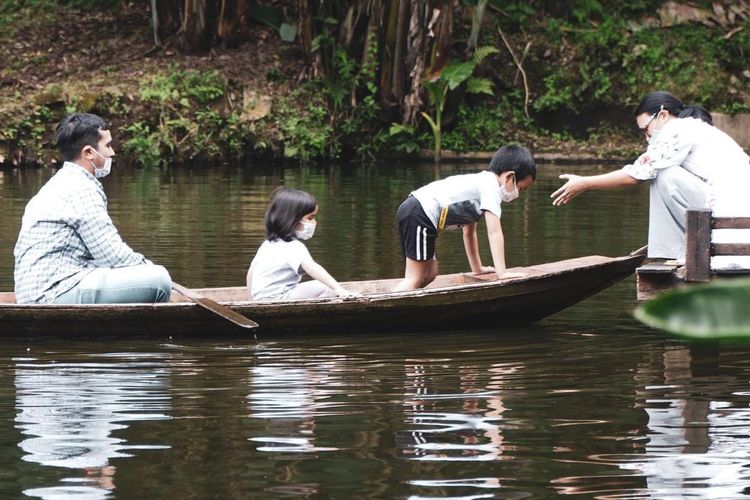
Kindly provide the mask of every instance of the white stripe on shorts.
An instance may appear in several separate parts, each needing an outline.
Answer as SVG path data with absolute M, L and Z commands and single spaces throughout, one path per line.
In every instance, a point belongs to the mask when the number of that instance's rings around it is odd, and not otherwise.
M 416 237 L 416 260 L 427 260 L 427 227 L 417 226 Z
M 421 227 L 417 225 L 416 236 L 416 260 L 421 260 L 421 254 L 420 256 L 421 246 L 420 241 Z

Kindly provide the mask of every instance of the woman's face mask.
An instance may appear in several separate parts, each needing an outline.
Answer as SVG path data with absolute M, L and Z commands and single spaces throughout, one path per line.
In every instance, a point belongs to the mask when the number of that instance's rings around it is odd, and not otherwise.
M 652 131 L 650 136 L 648 138 L 648 144 L 650 145 L 654 143 L 657 139 L 661 132 L 662 128 L 661 126 L 658 130 L 654 124 L 654 127 Z
M 512 176 L 513 186 L 510 190 L 506 187 L 507 183 L 507 177 L 505 182 L 503 182 L 500 188 L 502 198 L 502 202 L 507 203 L 514 201 L 519 196 L 519 192 L 514 173 Z
M 304 227 L 300 230 L 295 231 L 295 236 L 300 240 L 307 240 L 311 238 L 314 234 L 316 226 L 317 225 L 315 221 L 300 221 L 300 223 Z

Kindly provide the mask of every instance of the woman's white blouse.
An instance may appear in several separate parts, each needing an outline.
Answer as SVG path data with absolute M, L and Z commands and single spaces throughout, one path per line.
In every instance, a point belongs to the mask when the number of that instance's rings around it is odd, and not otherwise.
M 750 159 L 741 147 L 727 134 L 715 127 L 696 118 L 674 118 L 665 123 L 657 138 L 650 144 L 646 152 L 631 165 L 627 165 L 622 169 L 629 175 L 640 180 L 649 180 L 657 177 L 659 170 L 675 166 L 681 166 L 711 186 L 712 195 L 708 208 L 720 209 L 739 215 L 750 215 Z

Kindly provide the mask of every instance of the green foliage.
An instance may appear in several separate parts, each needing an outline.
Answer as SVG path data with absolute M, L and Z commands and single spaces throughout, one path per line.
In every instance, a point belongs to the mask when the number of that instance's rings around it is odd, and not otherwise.
M 142 122 L 136 122 L 123 129 L 132 137 L 123 143 L 123 148 L 125 152 L 132 154 L 141 165 L 147 167 L 159 167 L 166 164 L 167 156 L 164 149 L 168 149 L 170 153 L 173 151 L 173 144 L 165 140 L 161 137 L 157 131 L 153 131 L 150 126 Z
M 416 131 L 414 127 L 396 123 L 392 123 L 388 131 L 388 139 L 393 150 L 399 153 L 408 154 L 413 154 L 418 152 L 420 148 L 415 138 Z
M 160 167 L 174 161 L 183 162 L 198 158 L 208 158 L 217 159 L 242 156 L 244 150 L 246 131 L 238 116 L 233 113 L 223 114 L 207 106 L 225 94 L 224 85 L 217 70 L 204 72 L 178 69 L 172 66 L 167 72 L 152 76 L 141 82 L 140 96 L 145 105 L 156 104 L 147 120 L 134 122 L 124 129 L 128 136 L 123 145 L 125 151 L 133 155 L 138 163 L 147 167 Z
M 153 100 L 163 103 L 177 101 L 185 105 L 189 104 L 187 100 L 191 98 L 202 104 L 208 103 L 215 100 L 224 94 L 223 83 L 217 69 L 203 72 L 188 70 L 180 70 L 173 67 L 165 74 L 160 74 L 143 83 L 141 87 L 141 98 L 146 101 Z
M 337 158 L 340 152 L 337 145 L 331 141 L 333 131 L 332 127 L 328 122 L 328 110 L 323 106 L 314 103 L 307 106 L 306 113 L 301 115 L 291 114 L 282 122 L 281 126 L 285 135 L 284 154 L 286 158 L 296 159 L 305 161 L 326 156 Z
M 639 307 L 635 312 L 636 318 L 648 325 L 678 336 L 699 340 L 716 340 L 729 339 L 750 341 L 750 310 L 747 306 L 750 301 L 750 279 L 736 279 L 677 289 L 658 296 Z
M 561 64 L 548 65 L 538 78 L 542 83 L 533 105 L 536 110 L 552 112 L 563 109 L 580 112 L 599 107 L 623 106 L 630 102 L 636 102 L 645 94 L 656 89 L 667 89 L 676 92 L 685 102 L 701 102 L 714 109 L 744 109 L 748 104 L 747 100 L 731 97 L 744 92 L 747 96 L 748 84 L 735 78 L 750 66 L 749 35 L 745 33 L 750 26 L 750 22 L 745 21 L 745 28 L 737 32 L 731 37 L 720 36 L 715 29 L 696 23 L 680 25 L 667 28 L 651 28 L 646 26 L 633 30 L 627 19 L 617 13 L 625 10 L 627 6 L 613 6 L 603 1 L 579 0 L 574 3 L 573 15 L 570 19 L 560 18 L 548 22 L 546 36 L 560 45 L 560 53 L 549 57 L 562 60 Z M 629 12 L 653 12 L 652 2 L 628 2 Z M 585 21 L 595 16 L 602 19 L 594 23 Z
M 506 16 L 509 25 L 517 28 L 526 25 L 529 19 L 534 15 L 536 11 L 529 1 L 519 0 L 515 1 L 493 0 L 489 0 L 489 4 L 501 12 Z
M 439 162 L 442 148 L 442 116 L 448 92 L 455 89 L 463 83 L 467 82 L 466 93 L 485 93 L 493 96 L 491 81 L 481 78 L 470 78 L 474 71 L 484 58 L 499 51 L 493 47 L 480 47 L 475 52 L 472 60 L 463 62 L 453 62 L 446 65 L 436 79 L 423 81 L 423 86 L 427 91 L 430 103 L 434 109 L 434 115 L 432 116 L 425 112 L 420 113 L 428 123 L 433 133 L 434 143 L 433 149 L 435 162 Z

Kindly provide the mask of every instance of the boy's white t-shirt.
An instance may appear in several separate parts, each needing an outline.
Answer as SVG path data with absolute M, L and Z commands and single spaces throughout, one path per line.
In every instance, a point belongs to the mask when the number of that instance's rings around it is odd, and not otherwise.
M 274 241 L 265 240 L 259 248 L 251 264 L 252 270 L 252 287 L 251 291 L 253 300 L 272 299 L 281 299 L 300 282 L 302 275 L 301 265 L 304 260 L 312 258 L 305 245 L 297 239 L 288 242 L 279 239 Z
M 501 211 L 502 195 L 497 175 L 490 171 L 486 170 L 476 173 L 451 176 L 441 180 L 435 181 L 420 188 L 411 193 L 419 202 L 428 217 L 437 229 L 457 229 L 464 225 L 471 224 L 478 221 L 486 210 L 500 217 Z M 444 222 L 440 225 L 441 215 L 443 208 L 447 209 Z

